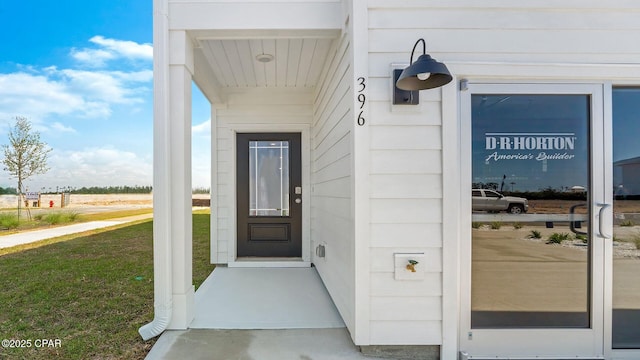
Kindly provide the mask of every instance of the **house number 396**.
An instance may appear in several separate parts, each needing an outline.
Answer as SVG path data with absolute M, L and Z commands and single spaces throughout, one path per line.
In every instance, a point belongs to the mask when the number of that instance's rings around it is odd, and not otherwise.
M 363 126 L 366 122 L 363 116 L 364 111 L 363 109 L 365 105 L 366 101 L 366 95 L 363 93 L 366 88 L 366 80 L 364 77 L 360 77 L 356 80 L 358 81 L 358 86 L 357 93 L 358 91 L 357 100 L 360 104 L 359 111 L 356 121 L 358 126 Z

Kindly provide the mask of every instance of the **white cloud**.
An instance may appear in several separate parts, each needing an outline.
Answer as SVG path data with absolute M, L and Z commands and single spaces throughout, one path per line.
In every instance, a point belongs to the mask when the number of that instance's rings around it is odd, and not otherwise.
M 198 124 L 192 126 L 192 183 L 194 188 L 199 187 L 210 188 L 211 184 L 211 118 Z
M 151 60 L 153 57 L 153 48 L 151 44 L 139 44 L 135 42 L 111 39 L 108 39 L 98 35 L 91 38 L 90 41 L 106 48 L 124 57 L 131 58 L 137 58 Z
M 58 114 L 63 115 L 75 112 L 81 112 L 88 107 L 92 108 L 92 112 L 104 113 L 105 109 L 95 105 L 90 105 L 81 93 L 71 92 L 67 83 L 62 79 L 55 79 L 46 74 L 32 74 L 20 72 L 9 74 L 0 74 L 0 116 L 6 119 L 19 115 L 36 118 L 42 118 L 49 114 Z
M 152 71 L 133 72 L 131 73 L 99 71 L 95 72 L 80 70 L 65 69 L 59 71 L 58 75 L 64 78 L 70 90 L 80 92 L 88 98 L 99 99 L 108 103 L 119 103 L 128 104 L 141 102 L 143 100 L 136 96 L 141 89 L 135 87 L 135 83 L 151 81 L 152 75 Z
M 206 137 L 210 136 L 211 132 L 211 119 L 209 119 L 199 124 L 195 125 L 192 126 L 192 133 L 196 135 L 202 135 Z
M 103 67 L 108 61 L 117 59 L 140 60 L 152 60 L 153 56 L 153 48 L 151 44 L 141 44 L 131 41 L 111 39 L 99 35 L 91 38 L 89 41 L 99 46 L 97 49 L 93 48 L 71 49 L 71 56 L 78 61 L 90 67 Z
M 211 159 L 210 146 L 201 145 L 196 149 L 195 147 L 192 153 L 192 183 L 194 188 L 198 187 L 211 188 Z
M 53 151 L 48 162 L 50 169 L 45 175 L 41 175 L 33 181 L 34 188 L 54 186 L 73 186 L 77 187 L 88 186 L 133 185 L 152 185 L 152 160 L 142 157 L 135 153 L 106 146 L 70 151 Z
M 118 104 L 132 105 L 142 103 L 145 95 L 151 93 L 152 70 L 146 70 L 129 72 L 117 71 L 92 71 L 69 69 L 60 70 L 55 67 L 49 67 L 40 71 L 33 69 L 29 72 L 20 72 L 8 74 L 0 74 L 0 118 L 8 119 L 18 115 L 27 117 L 37 122 L 45 118 L 49 115 L 71 115 L 87 118 L 105 118 L 111 115 L 113 105 Z
M 64 125 L 59 122 L 53 122 L 55 123 L 51 124 L 51 129 L 52 129 L 58 132 L 69 133 L 76 133 L 76 130 L 70 127 Z
M 153 70 L 143 70 L 141 71 L 126 72 L 118 71 L 114 71 L 110 72 L 111 75 L 123 81 L 130 82 L 149 82 L 153 80 Z
M 115 58 L 115 55 L 111 52 L 101 49 L 85 49 L 81 50 L 73 49 L 71 51 L 71 56 L 75 59 L 83 63 L 90 65 L 94 67 L 101 67 L 105 66 L 106 61 L 110 60 Z
M 48 162 L 49 170 L 46 174 L 35 176 L 24 185 L 31 189 L 51 188 L 71 186 L 75 187 L 137 185 L 141 186 L 152 185 L 153 179 L 152 155 L 141 156 L 133 152 L 119 149 L 109 146 L 62 151 L 53 149 Z M 211 184 L 210 161 L 210 151 L 203 151 L 193 153 L 192 174 L 192 181 L 193 187 L 209 188 Z M 3 186 L 15 186 L 6 173 L 0 170 L 0 179 L 7 180 L 2 182 Z
M 42 121 L 51 115 L 60 116 L 72 116 L 84 118 L 108 118 L 112 113 L 112 107 L 117 104 L 132 105 L 140 104 L 151 93 L 152 77 L 151 63 L 145 63 L 143 68 L 138 67 L 133 71 L 130 67 L 119 70 L 102 69 L 93 71 L 72 68 L 60 69 L 55 66 L 40 68 L 29 65 L 20 65 L 15 73 L 0 73 L 0 120 L 7 120 L 17 116 L 24 116 L 36 123 Z M 152 46 L 148 44 L 139 44 L 135 42 L 104 38 L 103 36 L 95 36 L 89 40 L 101 48 L 95 49 L 72 50 L 71 54 L 76 60 L 101 62 L 121 58 L 150 60 L 153 56 Z

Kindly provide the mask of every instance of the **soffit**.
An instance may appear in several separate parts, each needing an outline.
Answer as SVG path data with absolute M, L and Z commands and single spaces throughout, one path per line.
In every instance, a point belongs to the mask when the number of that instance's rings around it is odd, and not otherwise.
M 315 87 L 318 83 L 322 69 L 329 54 L 333 39 L 325 37 L 286 38 L 282 37 L 273 38 L 247 39 L 198 39 L 197 43 L 211 68 L 217 84 L 223 89 L 240 88 L 293 88 L 310 89 Z M 268 54 L 273 56 L 273 61 L 264 63 L 255 58 L 262 54 Z

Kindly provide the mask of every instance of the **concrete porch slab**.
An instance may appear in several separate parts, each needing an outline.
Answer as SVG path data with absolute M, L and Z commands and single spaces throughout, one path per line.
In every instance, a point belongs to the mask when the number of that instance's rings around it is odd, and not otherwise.
M 189 328 L 193 329 L 252 329 L 343 328 L 345 325 L 315 268 L 237 268 L 217 267 L 195 293 L 195 317 Z
M 151 360 L 168 359 L 200 359 L 219 360 L 241 359 L 245 360 L 296 359 L 308 360 L 313 359 L 369 359 L 353 343 L 344 323 L 315 268 L 237 268 L 217 267 L 196 292 L 194 318 L 189 330 L 183 331 L 165 330 L 145 359 Z

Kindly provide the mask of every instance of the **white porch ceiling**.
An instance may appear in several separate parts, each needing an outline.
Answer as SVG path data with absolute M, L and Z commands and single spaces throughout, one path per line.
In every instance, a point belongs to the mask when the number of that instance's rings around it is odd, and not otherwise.
M 327 38 L 280 38 L 276 39 L 199 39 L 199 43 L 218 85 L 222 88 L 253 88 L 257 87 L 274 88 L 313 88 L 317 85 L 321 72 L 330 50 L 333 39 Z M 267 63 L 259 62 L 255 57 L 262 54 L 268 54 L 274 57 L 273 61 Z

